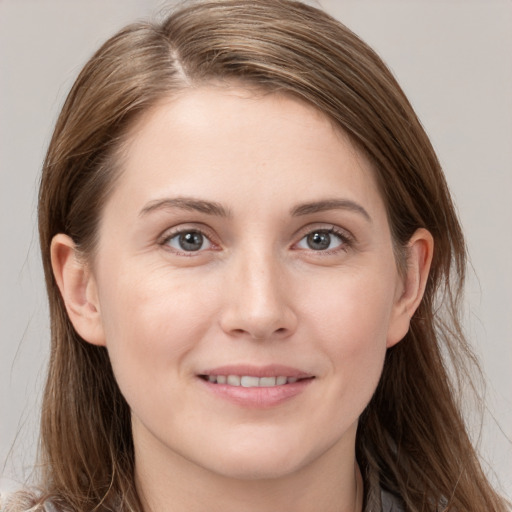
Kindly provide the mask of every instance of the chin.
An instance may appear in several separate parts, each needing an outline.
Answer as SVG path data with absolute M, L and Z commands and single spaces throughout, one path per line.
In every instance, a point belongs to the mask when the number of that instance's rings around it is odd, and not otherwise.
M 227 478 L 243 480 L 266 480 L 283 478 L 299 471 L 306 466 L 319 455 L 314 449 L 308 450 L 304 443 L 290 443 L 290 439 L 273 439 L 273 443 L 268 440 L 257 443 L 255 439 L 248 443 L 231 443 L 228 449 L 223 451 L 210 466 L 210 470 Z
M 215 468 L 211 468 L 214 472 L 226 478 L 238 480 L 260 480 L 275 480 L 286 477 L 300 470 L 305 464 L 292 460 L 280 460 L 270 455 L 264 458 L 260 456 L 256 459 L 253 454 L 245 459 L 240 460 L 240 458 L 232 461 L 225 460 Z

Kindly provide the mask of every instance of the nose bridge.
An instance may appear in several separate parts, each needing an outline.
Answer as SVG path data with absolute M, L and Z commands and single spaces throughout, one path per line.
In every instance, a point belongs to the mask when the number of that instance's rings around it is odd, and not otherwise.
M 295 328 L 296 321 L 286 288 L 286 280 L 283 265 L 271 246 L 263 244 L 251 244 L 236 254 L 230 270 L 230 288 L 224 314 L 224 329 L 232 333 L 245 333 L 256 339 L 263 339 L 275 336 L 285 336 L 290 334 Z
M 259 311 L 269 310 L 274 303 L 279 303 L 280 287 L 281 283 L 279 277 L 279 273 L 276 268 L 279 266 L 276 258 L 269 254 L 270 251 L 259 251 L 253 250 L 248 252 L 241 258 L 240 265 L 240 272 L 239 277 L 245 285 L 245 297 L 241 297 L 246 304 L 249 310 L 253 309 L 255 313 Z

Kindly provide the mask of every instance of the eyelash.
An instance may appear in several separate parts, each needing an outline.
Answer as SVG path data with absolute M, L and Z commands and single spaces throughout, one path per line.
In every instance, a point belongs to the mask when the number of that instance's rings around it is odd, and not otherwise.
M 309 252 L 315 255 L 321 256 L 328 256 L 347 251 L 353 246 L 354 240 L 353 236 L 341 229 L 335 226 L 332 226 L 328 229 L 323 227 L 313 228 L 314 229 L 309 228 L 303 233 L 299 241 L 293 245 L 296 245 L 301 242 L 309 236 L 315 233 L 324 233 L 330 235 L 335 235 L 340 241 L 340 245 L 331 250 L 319 250 L 309 249 Z
M 208 250 L 216 250 L 220 246 L 214 242 L 212 235 L 200 228 L 196 227 L 190 228 L 181 228 L 171 232 L 166 233 L 159 242 L 160 245 L 180 256 L 191 257 L 197 256 Z M 342 229 L 332 226 L 328 229 L 321 227 L 311 229 L 310 228 L 303 232 L 298 242 L 294 243 L 292 247 L 297 245 L 309 236 L 315 233 L 322 233 L 336 236 L 340 241 L 340 245 L 334 249 L 326 250 L 304 249 L 318 256 L 327 256 L 335 254 L 342 251 L 345 252 L 354 244 L 354 237 Z M 180 251 L 175 248 L 171 248 L 169 244 L 171 240 L 182 235 L 192 233 L 199 234 L 212 245 L 206 249 L 199 249 L 195 251 L 191 250 L 184 250 Z
M 219 246 L 212 240 L 213 236 L 202 229 L 197 227 L 192 227 L 190 228 L 180 228 L 174 231 L 165 233 L 165 234 L 159 242 L 162 247 L 166 248 L 179 256 L 192 257 L 197 256 L 201 254 L 212 247 L 215 251 Z M 199 234 L 212 245 L 207 249 L 201 249 L 194 251 L 180 250 L 170 247 L 169 243 L 175 238 L 181 236 L 179 235 L 192 234 L 190 233 Z

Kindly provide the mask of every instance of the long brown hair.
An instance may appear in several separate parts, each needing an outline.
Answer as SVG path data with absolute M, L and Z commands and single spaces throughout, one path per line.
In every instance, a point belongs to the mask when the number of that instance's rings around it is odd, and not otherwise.
M 416 229 L 424 227 L 434 236 L 435 253 L 425 295 L 404 340 L 388 351 L 380 384 L 360 420 L 356 446 L 357 456 L 366 482 L 368 510 L 374 510 L 380 499 L 374 491 L 379 485 L 402 498 L 407 511 L 437 510 L 483 512 L 505 510 L 505 505 L 485 479 L 457 405 L 457 379 L 468 380 L 474 359 L 462 333 L 459 314 L 466 260 L 464 240 L 439 162 L 425 133 L 412 108 L 390 71 L 370 48 L 342 24 L 317 9 L 290 0 L 215 0 L 188 3 L 160 23 L 139 23 L 126 27 L 102 46 L 82 70 L 65 103 L 55 129 L 44 164 L 39 197 L 39 225 L 42 255 L 50 304 L 52 341 L 50 363 L 42 410 L 41 439 L 42 496 L 64 510 L 142 510 L 133 482 L 134 460 L 129 408 L 116 384 L 106 350 L 81 340 L 71 325 L 53 275 L 50 260 L 50 242 L 56 233 L 68 233 L 85 254 L 94 254 L 98 221 L 119 173 L 126 134 L 140 116 L 164 96 L 211 81 L 234 81 L 268 91 L 289 94 L 305 100 L 330 117 L 373 162 L 376 178 L 385 201 L 399 264 L 403 256 L 403 249 Z M 449 377 L 447 367 L 455 368 L 455 378 Z

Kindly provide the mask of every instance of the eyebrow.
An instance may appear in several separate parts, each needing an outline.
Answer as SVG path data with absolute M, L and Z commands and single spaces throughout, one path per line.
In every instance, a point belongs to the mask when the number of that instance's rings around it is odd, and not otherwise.
M 140 217 L 154 211 L 172 209 L 176 208 L 189 211 L 195 211 L 211 215 L 223 217 L 227 217 L 231 214 L 220 203 L 192 198 L 184 197 L 179 198 L 167 198 L 151 201 L 143 208 L 139 214 Z
M 372 221 L 371 217 L 366 210 L 366 209 L 356 202 L 346 199 L 328 199 L 319 201 L 306 203 L 294 207 L 291 211 L 291 216 L 300 216 L 333 210 L 348 210 L 362 215 L 370 224 Z
M 143 216 L 154 211 L 172 209 L 176 208 L 189 211 L 193 211 L 221 217 L 230 217 L 230 212 L 219 203 L 193 198 L 184 197 L 180 198 L 167 198 L 151 201 L 140 211 L 139 216 Z M 348 210 L 362 215 L 367 221 L 372 222 L 371 218 L 367 211 L 360 205 L 353 201 L 345 199 L 329 199 L 319 201 L 306 203 L 298 205 L 291 209 L 291 215 L 297 217 L 332 210 Z

